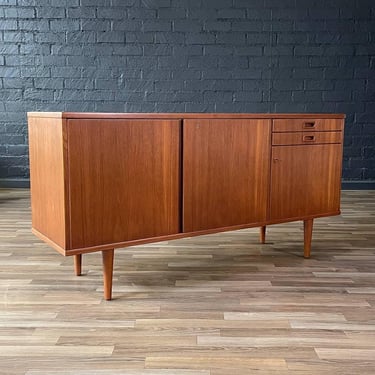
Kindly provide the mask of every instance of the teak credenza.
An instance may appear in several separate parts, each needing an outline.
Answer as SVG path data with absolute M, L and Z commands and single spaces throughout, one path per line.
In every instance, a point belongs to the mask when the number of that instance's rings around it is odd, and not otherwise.
M 304 221 L 304 257 L 310 257 L 313 218 L 340 214 L 340 195 L 344 117 L 340 114 L 207 114 L 195 113 L 156 114 L 128 113 L 124 114 L 98 113 L 32 112 L 28 114 L 30 158 L 32 221 L 33 232 L 64 255 L 74 255 L 76 275 L 81 275 L 81 255 L 88 252 L 103 251 L 104 299 L 111 300 L 114 248 L 183 237 L 260 226 L 260 242 L 265 242 L 266 225 L 299 220 Z

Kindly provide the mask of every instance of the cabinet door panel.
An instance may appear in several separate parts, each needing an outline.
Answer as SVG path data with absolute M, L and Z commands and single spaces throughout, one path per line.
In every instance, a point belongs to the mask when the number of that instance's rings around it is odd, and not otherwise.
M 342 144 L 326 144 L 328 145 L 292 146 L 278 146 L 272 148 L 272 154 L 270 212 L 270 219 L 284 219 L 338 212 L 340 204 L 341 170 L 342 148 Z
M 77 248 L 108 244 L 177 233 L 180 229 L 179 209 L 180 191 L 180 122 L 172 120 L 138 120 L 79 119 L 68 121 L 68 134 L 70 189 L 71 243 L 72 248 Z
M 184 120 L 183 147 L 183 228 L 185 232 L 204 230 L 265 221 L 267 214 L 267 196 L 269 177 L 270 140 L 271 120 L 225 119 L 199 120 Z

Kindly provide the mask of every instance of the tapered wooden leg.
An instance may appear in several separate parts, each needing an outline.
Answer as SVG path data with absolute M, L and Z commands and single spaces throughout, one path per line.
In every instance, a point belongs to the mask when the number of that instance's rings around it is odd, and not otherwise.
M 104 292 L 104 297 L 107 301 L 112 299 L 112 287 L 113 271 L 114 249 L 110 249 L 112 250 L 108 250 L 102 251 L 103 266 L 103 270 Z
M 310 220 L 304 220 L 304 256 L 305 258 L 309 258 L 310 257 L 311 247 L 312 236 L 313 224 L 313 219 L 308 219 Z
M 75 275 L 77 276 L 81 276 L 82 268 L 82 254 L 76 254 L 78 255 L 74 255 L 74 263 Z
M 266 237 L 266 226 L 262 226 L 261 228 L 260 226 L 260 241 L 263 245 L 265 243 Z

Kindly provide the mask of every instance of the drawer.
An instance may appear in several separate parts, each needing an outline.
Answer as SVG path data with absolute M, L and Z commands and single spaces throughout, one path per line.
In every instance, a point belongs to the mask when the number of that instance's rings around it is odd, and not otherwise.
M 338 131 L 343 129 L 343 119 L 321 119 L 317 118 L 309 119 L 299 118 L 297 119 L 277 119 L 273 120 L 273 132 L 283 132 L 306 131 Z
M 342 143 L 342 131 L 331 131 L 329 132 L 298 132 L 272 133 L 272 145 L 276 146 L 279 145 L 296 145 L 317 144 L 338 143 Z

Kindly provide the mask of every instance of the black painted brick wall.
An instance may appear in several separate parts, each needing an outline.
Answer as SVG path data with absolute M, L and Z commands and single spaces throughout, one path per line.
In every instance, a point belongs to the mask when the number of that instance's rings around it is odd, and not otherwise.
M 0 178 L 28 178 L 26 111 L 34 111 L 185 112 L 343 112 L 347 114 L 345 141 L 344 180 L 375 180 L 375 2 L 371 0 L 121 0 L 0 0 Z

